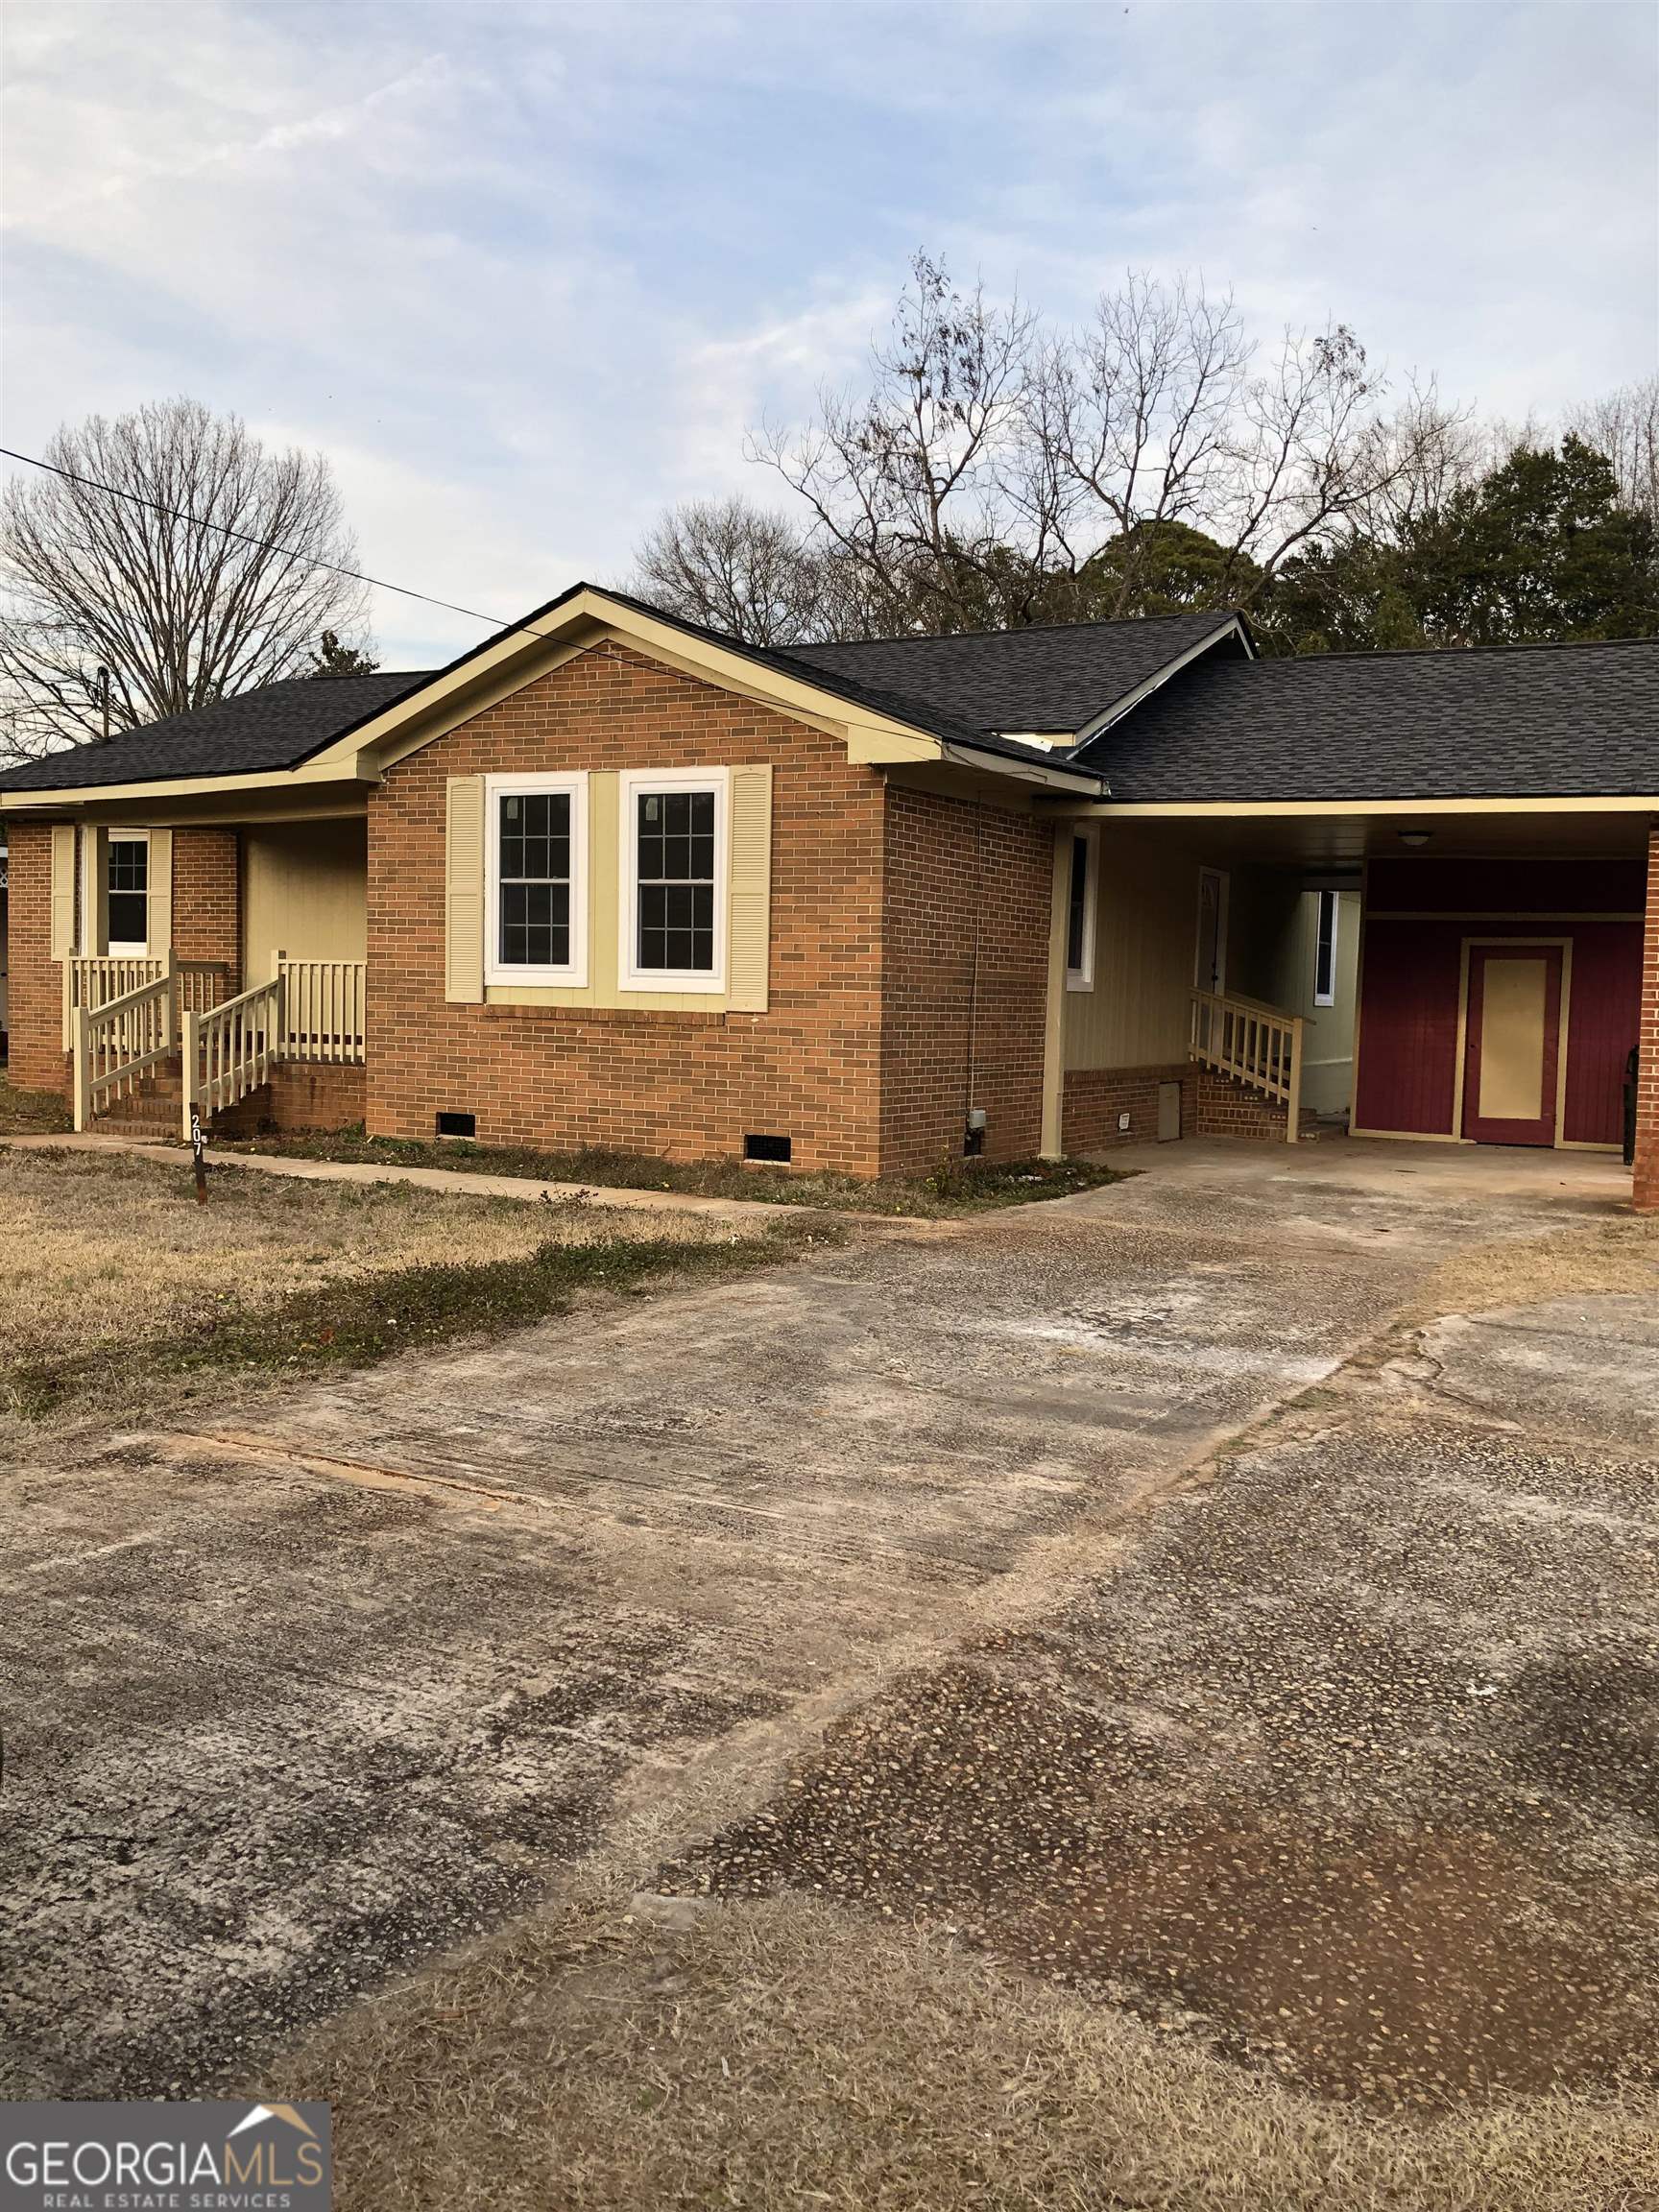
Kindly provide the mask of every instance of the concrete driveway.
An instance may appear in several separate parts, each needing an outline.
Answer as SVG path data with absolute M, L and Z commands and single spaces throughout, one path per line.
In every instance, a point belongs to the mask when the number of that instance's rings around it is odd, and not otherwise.
M 1617 1222 L 1625 1187 L 1607 1161 L 1402 1160 L 1408 1147 L 1325 1145 L 1285 1155 L 1192 1146 L 1135 1161 L 1151 1173 L 1090 1196 L 954 1224 L 862 1234 L 842 1250 L 719 1288 L 621 1302 L 492 1345 L 388 1366 L 188 1433 L 135 1432 L 7 1473 L 0 1601 L 7 1681 L 0 2092 L 146 2094 L 247 2079 L 263 2050 L 538 1895 L 621 1814 L 730 1774 L 733 1839 L 756 1798 L 752 1785 L 891 1680 L 920 1681 L 953 1648 L 1042 1635 L 1057 1605 L 1109 1610 L 1116 1653 L 1144 1628 L 1137 1695 L 1205 1695 L 1226 1660 L 1175 1634 L 1166 1575 L 1188 1573 L 1164 1503 L 1222 1446 L 1344 1370 L 1377 1391 L 1460 1390 L 1460 1435 L 1489 1417 L 1549 1437 L 1578 1424 L 1577 1455 L 1642 1471 L 1608 1487 L 1532 1470 L 1538 1512 L 1573 1547 L 1617 1520 L 1622 1546 L 1648 1511 L 1659 1430 L 1650 1298 L 1629 1287 L 1531 1317 L 1429 1318 L 1403 1349 L 1387 1323 L 1466 1250 Z M 1277 1510 L 1260 1602 L 1281 1614 L 1298 1603 L 1295 1516 Z M 1388 1494 L 1387 1463 L 1355 1461 L 1326 1430 L 1324 1483 L 1336 1502 Z M 733 1840 L 696 1879 L 751 1886 L 793 1879 L 785 1858 L 757 1869 Z M 1406 1569 L 1374 1600 L 1405 1617 L 1418 1586 Z M 1330 1584 L 1329 1538 L 1310 1538 L 1307 1588 Z M 1250 1605 L 1248 1529 L 1228 1572 Z M 1140 1614 L 1098 1581 L 1116 1559 Z M 1466 1539 L 1479 1552 L 1493 1524 L 1466 1505 Z M 1265 1474 L 1258 1502 L 1305 1495 Z

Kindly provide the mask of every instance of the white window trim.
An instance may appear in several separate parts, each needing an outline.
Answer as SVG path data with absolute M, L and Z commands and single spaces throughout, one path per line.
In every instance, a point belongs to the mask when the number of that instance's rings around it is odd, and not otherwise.
M 108 830 L 102 840 L 96 840 L 97 865 L 101 865 L 104 880 L 98 888 L 98 899 L 94 912 L 105 919 L 106 931 L 108 906 L 108 857 L 115 844 L 141 844 L 146 847 L 145 897 L 147 925 L 145 936 L 141 941 L 114 941 L 106 936 L 104 950 L 109 957 L 132 958 L 149 958 L 148 926 L 149 901 L 153 888 L 150 878 L 150 839 L 148 830 Z
M 619 885 L 618 992 L 679 992 L 721 996 L 728 986 L 730 770 L 701 769 L 623 771 L 619 777 Z M 713 968 L 709 971 L 641 970 L 637 965 L 637 799 L 647 792 L 705 791 L 715 794 L 713 885 Z
M 1080 966 L 1074 969 L 1068 963 L 1065 988 L 1072 992 L 1092 992 L 1094 986 L 1095 941 L 1097 926 L 1099 842 L 1097 830 L 1092 825 L 1072 825 L 1070 831 L 1071 840 L 1082 837 L 1087 849 L 1083 924 L 1083 958 Z M 1067 881 L 1067 913 L 1068 951 L 1070 942 L 1070 878 L 1069 862 Z
M 485 776 L 486 833 L 486 939 L 484 975 L 485 985 L 586 988 L 589 980 L 589 775 L 585 771 L 557 774 L 493 774 Z M 513 796 L 537 796 L 563 793 L 570 797 L 570 960 L 564 966 L 504 962 L 500 957 L 500 876 L 499 872 L 500 799 Z
M 1321 1007 L 1334 1006 L 1338 977 L 1337 953 L 1341 902 L 1339 893 L 1322 890 L 1312 894 L 1318 903 L 1329 898 L 1331 904 L 1330 965 L 1331 989 L 1323 993 L 1318 990 L 1320 904 L 1316 903 L 1314 914 L 1312 977 L 1312 1004 Z

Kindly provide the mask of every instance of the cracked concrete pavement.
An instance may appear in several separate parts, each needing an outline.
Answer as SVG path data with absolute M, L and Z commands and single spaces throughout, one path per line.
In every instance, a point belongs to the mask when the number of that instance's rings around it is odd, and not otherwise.
M 1344 1836 L 1353 1760 L 1308 1761 L 1274 1724 L 1281 1652 L 1197 1633 L 1207 1544 L 1183 1551 L 1189 1472 L 1241 1438 L 1199 1489 L 1212 1503 L 1249 1467 L 1214 1613 L 1288 1623 L 1314 1647 L 1354 1622 L 1343 1562 L 1375 1505 L 1390 1529 L 1426 1480 L 1479 1559 L 1501 1561 L 1513 1526 L 1547 1531 L 1501 1584 L 1519 1602 L 1551 1564 L 1630 1567 L 1651 1541 L 1652 1302 L 1638 1293 L 1434 1323 L 1410 1349 L 1463 1393 L 1454 1454 L 1427 1414 L 1400 1420 L 1410 1365 L 1366 1386 L 1382 1400 L 1252 1452 L 1262 1422 L 1337 1375 L 1459 1247 L 1616 1219 L 1623 1191 L 1610 1163 L 1399 1162 L 1399 1148 L 1323 1145 L 1293 1161 L 1252 1148 L 1183 1147 L 1109 1190 L 963 1223 L 881 1233 L 735 1284 L 601 1306 L 516 1336 L 305 1388 L 256 1417 L 55 1447 L 5 1473 L 6 1941 L 0 2087 L 6 2095 L 175 2092 L 246 2078 L 262 2054 L 427 1956 L 530 1905 L 625 1809 L 670 1801 L 692 1773 L 730 1774 L 724 1851 L 736 1887 L 799 1879 L 799 1866 L 743 1859 L 755 1784 L 832 1723 L 880 1726 L 882 1685 L 926 1698 L 941 1654 L 968 1647 L 977 1680 L 1008 1668 L 1017 1701 L 1078 1695 L 1064 1650 L 1090 1655 L 1113 1690 L 1079 1731 L 1118 1746 L 1089 1791 L 1091 1839 L 1106 1806 L 1164 1802 L 1230 1841 L 1277 1818 Z M 1157 1974 L 1190 1897 L 1119 1850 L 1117 1920 L 1143 1931 L 1142 1950 L 1071 1953 L 1070 1969 L 1126 2002 Z M 1405 1647 L 1444 1643 L 1446 1599 L 1407 1548 L 1380 1551 L 1364 1601 Z M 1218 1934 L 1182 2004 L 1251 2043 L 1271 1973 L 1224 1960 Z M 1592 1740 L 1560 1790 L 1618 1834 L 1622 1883 L 1648 1880 L 1641 1804 L 1615 1807 Z M 1484 1390 L 1500 1422 L 1583 1432 L 1502 1483 L 1470 1444 Z M 1022 1877 L 981 1899 L 985 1938 L 1022 1953 L 1038 1902 Z M 1629 1662 L 1651 1628 L 1637 1580 L 1607 1581 L 1600 1627 Z M 1282 2035 L 1292 2063 L 1338 2087 L 1371 2063 L 1361 2040 L 1324 2057 Z M 1272 1775 L 1289 1791 L 1223 1805 L 1210 1786 L 1218 1760 Z M 1560 1705 L 1573 1665 L 1598 1659 L 1536 1628 Z M 1621 1758 L 1643 1738 L 1642 1676 L 1631 1671 Z M 1520 1665 L 1490 1623 L 1479 1665 L 1509 1679 Z M 983 1838 L 974 1793 L 956 1792 L 968 1863 Z M 1548 1763 L 1538 1697 L 1508 1705 Z M 1415 1770 L 1424 1819 L 1446 1780 L 1433 1759 Z M 1572 2032 L 1612 2000 L 1592 1977 Z M 1190 1756 L 1146 1762 L 1173 1729 Z

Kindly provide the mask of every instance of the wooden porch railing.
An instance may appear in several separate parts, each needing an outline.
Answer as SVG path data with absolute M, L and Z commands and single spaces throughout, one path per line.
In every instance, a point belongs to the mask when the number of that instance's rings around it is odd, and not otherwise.
M 293 959 L 280 950 L 275 956 L 275 973 L 282 990 L 281 1053 L 284 1058 L 302 1063 L 362 1065 L 366 1060 L 365 1008 L 366 993 L 366 962 L 360 960 Z
M 231 976 L 228 963 L 180 959 L 171 953 L 165 956 L 75 955 L 62 962 L 62 1039 L 64 1051 L 73 1050 L 75 1011 L 83 1005 L 94 1010 L 172 972 L 176 978 L 175 1012 L 180 1016 L 188 1006 L 203 1012 L 223 1000 Z
M 142 1076 L 170 1058 L 175 1048 L 175 975 L 165 967 L 161 974 L 94 1007 L 82 1003 L 75 1008 L 73 1038 L 73 1111 L 75 1131 L 84 1131 L 97 1115 L 135 1091 Z
M 225 964 L 131 956 L 74 956 L 62 963 L 66 1047 L 74 1053 L 75 1128 L 84 1130 L 97 1115 L 136 1090 L 141 1078 L 180 1051 L 182 1133 L 189 1136 L 193 1110 L 206 1117 L 225 1110 L 268 1081 L 277 1061 L 358 1065 L 365 1064 L 366 963 L 360 960 L 293 959 L 277 951 L 272 979 L 228 998 L 222 995 L 229 974 Z
M 1195 991 L 1192 996 L 1190 1057 L 1286 1107 L 1286 1138 L 1292 1143 L 1298 1139 L 1306 1019 L 1270 1005 L 1236 995 Z
M 188 1008 L 182 1018 L 181 1134 L 189 1139 L 193 1108 L 204 1116 L 228 1109 L 268 1081 L 279 1054 L 282 1003 L 282 982 L 277 978 L 246 991 L 203 1014 Z

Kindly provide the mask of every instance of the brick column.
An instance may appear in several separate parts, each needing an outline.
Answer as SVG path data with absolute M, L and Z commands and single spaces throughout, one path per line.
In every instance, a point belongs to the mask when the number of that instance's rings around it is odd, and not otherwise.
M 69 1091 L 68 1064 L 62 1046 L 62 969 L 51 956 L 51 824 L 12 818 L 9 824 L 9 1004 L 10 1081 L 19 1089 Z
M 194 827 L 176 830 L 173 844 L 173 943 L 180 960 L 217 961 L 227 969 L 229 993 L 242 989 L 238 832 L 232 829 Z
M 1649 830 L 1643 973 L 1638 1037 L 1640 1059 L 1637 1103 L 1633 1202 L 1638 1212 L 1659 1214 L 1659 824 Z

